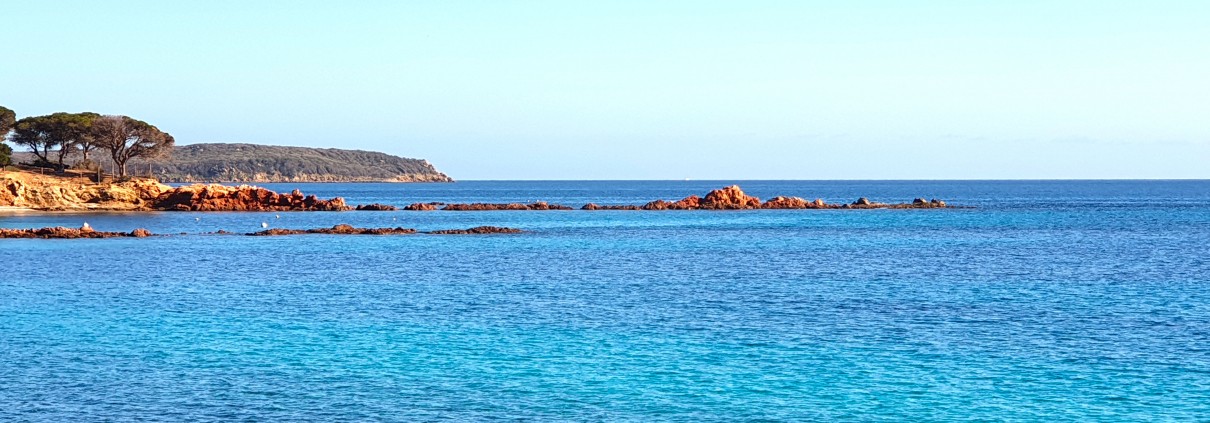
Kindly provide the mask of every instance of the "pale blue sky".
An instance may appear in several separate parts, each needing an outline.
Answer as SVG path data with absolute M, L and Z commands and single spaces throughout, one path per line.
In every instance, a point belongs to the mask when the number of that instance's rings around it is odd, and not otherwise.
M 179 142 L 234 142 L 366 149 L 428 159 L 457 179 L 724 179 L 1210 178 L 1210 1 L 450 1 L 311 2 L 9 1 L 0 7 L 0 36 L 6 48 L 0 59 L 0 102 L 23 116 L 64 110 L 134 115 L 172 133 Z

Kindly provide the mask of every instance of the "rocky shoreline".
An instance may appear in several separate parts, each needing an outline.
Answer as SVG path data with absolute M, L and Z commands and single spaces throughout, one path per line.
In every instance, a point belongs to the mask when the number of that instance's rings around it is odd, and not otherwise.
M 229 186 L 217 184 L 200 184 L 172 187 L 151 179 L 135 179 L 120 182 L 94 183 L 80 177 L 65 177 L 27 172 L 6 172 L 0 172 L 0 207 L 46 211 L 343 211 L 352 209 L 342 198 L 322 199 L 295 190 L 288 194 L 280 194 L 264 188 L 249 185 Z
M 297 189 L 288 194 L 281 194 L 268 189 L 249 185 L 229 186 L 217 184 L 201 184 L 173 187 L 148 179 L 96 184 L 78 177 L 62 177 L 25 172 L 2 172 L 0 176 L 0 208 L 27 209 L 46 211 L 189 211 L 200 212 L 223 211 L 272 212 L 297 211 L 398 211 L 398 207 L 387 204 L 348 205 L 343 198 L 321 199 L 313 195 L 306 195 Z M 585 204 L 579 210 L 746 210 L 769 209 L 935 209 L 954 208 L 942 200 L 918 198 L 906 203 L 887 203 L 875 202 L 863 197 L 851 203 L 831 204 L 821 199 L 809 200 L 798 197 L 777 196 L 765 201 L 747 194 L 736 185 L 710 191 L 703 196 L 692 195 L 678 200 L 657 199 L 641 205 L 611 205 Z M 576 210 L 570 206 L 537 201 L 530 203 L 462 203 L 416 202 L 401 208 L 407 211 L 539 211 Z

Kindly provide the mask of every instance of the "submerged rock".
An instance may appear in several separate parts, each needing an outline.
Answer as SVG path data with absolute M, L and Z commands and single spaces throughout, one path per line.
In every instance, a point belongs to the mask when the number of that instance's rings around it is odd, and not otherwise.
M 251 236 L 274 236 L 289 235 L 312 234 L 356 235 L 397 235 L 412 234 L 417 233 L 415 229 L 396 227 L 398 228 L 357 228 L 347 224 L 339 224 L 329 228 L 322 228 L 302 230 L 294 229 L 269 229 L 257 232 L 245 234 Z
M 426 232 L 430 234 L 512 234 L 524 232 L 522 230 L 513 228 L 489 226 L 481 226 L 468 229 L 461 229 L 439 230 Z
M 360 211 L 396 211 L 397 207 L 391 205 L 387 205 L 383 204 L 374 203 L 372 204 L 360 205 L 356 206 L 355 210 Z
M 528 204 L 516 203 L 480 203 L 458 204 L 449 204 L 442 208 L 442 210 L 453 211 L 486 211 L 509 210 L 573 210 L 571 207 L 554 204 L 550 204 L 544 201 L 540 201 Z
M 594 203 L 589 203 L 582 207 L 581 206 L 581 210 L 639 210 L 643 209 L 639 206 L 631 205 L 598 205 Z
M 52 239 L 108 238 L 123 237 L 147 237 L 152 235 L 149 231 L 140 228 L 128 233 L 124 232 L 108 232 L 98 231 L 86 226 L 78 229 L 62 227 L 53 227 L 30 229 L 0 229 L 0 238 L 23 238 L 30 239 L 35 238 Z

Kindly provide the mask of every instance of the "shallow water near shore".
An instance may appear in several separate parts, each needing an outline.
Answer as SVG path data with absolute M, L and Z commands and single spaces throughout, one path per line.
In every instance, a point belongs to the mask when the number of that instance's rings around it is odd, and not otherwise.
M 1210 181 L 738 181 L 750 195 L 897 202 L 925 196 L 974 209 L 922 210 L 580 211 L 197 213 L 0 213 L 0 227 L 90 226 L 107 232 L 145 228 L 156 234 L 192 234 L 142 239 L 58 240 L 0 240 L 9 269 L 0 279 L 0 421 L 127 420 L 463 420 L 679 421 L 824 420 L 1203 421 L 1210 413 Z M 373 203 L 546 201 L 578 207 L 585 203 L 634 204 L 701 194 L 736 181 L 486 181 L 445 184 L 265 184 L 272 190 L 344 197 L 351 204 Z M 195 235 L 212 231 L 254 232 L 263 222 L 278 228 L 313 228 L 345 223 L 360 227 L 403 227 L 430 230 L 492 225 L 526 229 L 518 235 L 452 236 L 419 235 L 258 237 Z

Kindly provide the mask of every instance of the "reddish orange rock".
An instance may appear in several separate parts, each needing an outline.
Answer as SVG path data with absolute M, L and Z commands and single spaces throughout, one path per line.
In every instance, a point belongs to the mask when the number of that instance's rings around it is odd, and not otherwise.
M 768 200 L 761 207 L 765 209 L 811 209 L 834 208 L 829 206 L 821 199 L 817 199 L 813 201 L 808 201 L 799 197 L 789 197 L 779 196 Z
M 197 184 L 172 189 L 160 195 L 155 204 L 155 209 L 178 211 L 343 211 L 352 209 L 339 197 L 327 200 L 322 200 L 313 195 L 304 196 L 301 191 L 295 190 L 290 194 L 280 194 L 264 188 L 245 185 L 233 187 L 214 184 L 207 185 Z
M 431 203 L 415 203 L 404 207 L 404 210 L 415 211 L 432 211 L 437 210 L 437 204 Z
M 768 200 L 762 205 L 762 208 L 767 209 L 805 209 L 812 205 L 805 200 L 799 197 L 789 197 L 779 196 Z
M 700 203 L 700 208 L 716 210 L 723 209 L 755 209 L 761 207 L 761 202 L 759 198 L 746 195 L 737 184 L 728 187 L 711 191 L 706 196 Z

